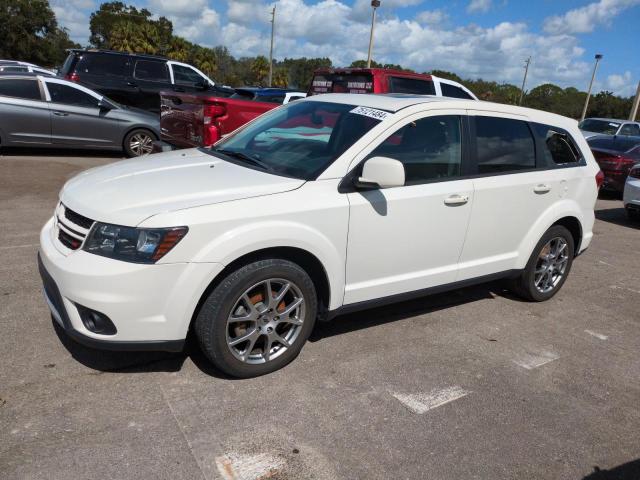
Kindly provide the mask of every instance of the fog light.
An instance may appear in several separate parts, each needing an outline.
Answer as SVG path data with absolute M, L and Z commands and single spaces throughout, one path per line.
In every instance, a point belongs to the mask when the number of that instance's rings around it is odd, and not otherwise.
M 76 304 L 80 317 L 85 327 L 88 330 L 94 333 L 106 335 L 113 335 L 118 331 L 112 321 L 104 314 L 90 309 L 78 304 Z

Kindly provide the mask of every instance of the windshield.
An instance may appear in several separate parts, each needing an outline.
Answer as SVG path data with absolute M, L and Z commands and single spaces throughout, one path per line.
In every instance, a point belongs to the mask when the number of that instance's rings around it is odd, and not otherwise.
M 220 141 L 208 151 L 244 165 L 265 170 L 278 175 L 308 180 L 315 179 L 322 172 L 337 158 L 360 138 L 390 113 L 384 111 L 344 104 L 309 101 L 298 101 L 266 113 L 252 124 Z
M 616 134 L 617 131 L 620 126 L 620 123 L 603 120 L 589 119 L 585 119 L 578 125 L 581 130 L 597 133 L 612 135 Z

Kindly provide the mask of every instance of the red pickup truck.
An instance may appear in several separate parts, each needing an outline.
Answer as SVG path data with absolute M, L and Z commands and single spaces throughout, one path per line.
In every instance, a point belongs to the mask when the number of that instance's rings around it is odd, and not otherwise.
M 227 98 L 208 96 L 204 93 L 161 92 L 161 119 L 160 123 L 162 140 L 174 147 L 185 148 L 212 145 L 222 137 L 265 112 L 306 94 L 282 89 L 251 88 L 236 89 L 236 94 Z M 478 100 L 474 94 L 459 83 L 429 75 L 389 69 L 345 68 L 341 69 L 322 69 L 316 71 L 307 95 L 326 93 L 400 93 L 443 96 Z M 166 148 L 159 145 L 155 150 L 162 150 Z
M 222 137 L 260 115 L 280 105 L 305 96 L 305 93 L 289 90 L 273 88 L 240 88 L 229 98 L 212 96 L 200 93 L 161 92 L 161 121 L 160 121 L 162 141 L 176 147 L 183 148 L 212 145 Z

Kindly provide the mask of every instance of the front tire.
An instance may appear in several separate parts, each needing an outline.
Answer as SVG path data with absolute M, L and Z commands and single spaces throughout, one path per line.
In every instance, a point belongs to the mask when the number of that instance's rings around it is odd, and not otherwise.
M 265 259 L 248 264 L 227 275 L 208 295 L 195 320 L 195 332 L 203 353 L 219 370 L 233 377 L 248 378 L 266 374 L 284 367 L 298 355 L 313 329 L 317 312 L 317 298 L 314 284 L 306 271 L 293 262 L 282 259 Z
M 153 142 L 157 139 L 155 134 L 148 130 L 144 129 L 135 129 L 127 134 L 123 142 L 123 148 L 126 155 L 130 158 L 150 154 L 153 150 Z
M 523 272 L 511 282 L 510 288 L 513 292 L 527 300 L 539 302 L 548 300 L 558 292 L 566 280 L 571 268 L 574 256 L 574 243 L 573 236 L 565 226 L 555 225 L 546 231 L 536 246 Z

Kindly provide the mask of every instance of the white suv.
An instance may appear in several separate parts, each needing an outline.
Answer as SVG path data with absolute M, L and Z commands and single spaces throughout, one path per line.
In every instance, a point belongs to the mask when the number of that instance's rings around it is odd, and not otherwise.
M 419 96 L 330 94 L 300 100 L 266 113 L 208 149 L 183 150 L 115 163 L 81 173 L 63 187 L 55 213 L 41 231 L 40 269 L 53 318 L 77 341 L 102 348 L 181 350 L 191 326 L 206 356 L 221 370 L 236 377 L 256 376 L 278 369 L 297 356 L 318 319 L 329 319 L 341 313 L 498 278 L 508 278 L 515 292 L 532 301 L 548 300 L 563 286 L 575 256 L 587 248 L 592 238 L 599 169 L 575 121 L 540 111 L 490 103 Z

